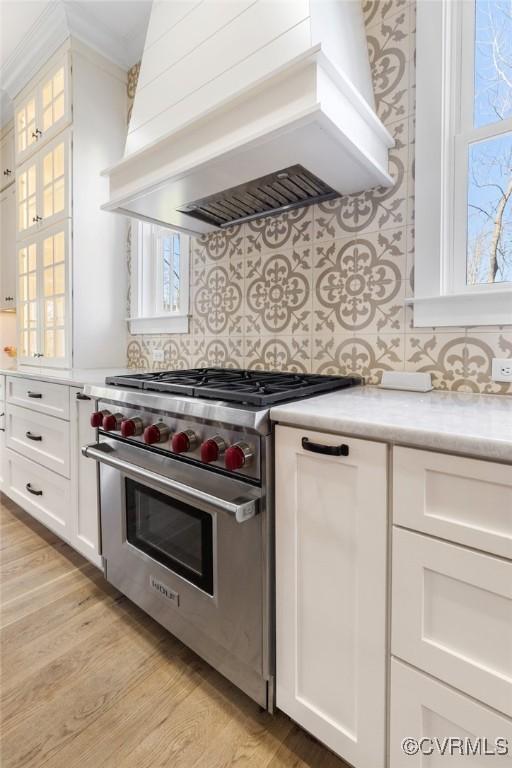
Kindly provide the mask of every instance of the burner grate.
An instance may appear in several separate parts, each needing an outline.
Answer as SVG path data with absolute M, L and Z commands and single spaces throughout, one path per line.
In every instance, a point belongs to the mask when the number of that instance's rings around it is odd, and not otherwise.
M 267 406 L 280 402 L 353 386 L 362 382 L 356 377 L 332 376 L 286 372 L 273 372 L 241 369 L 199 368 L 194 369 L 138 374 L 123 376 L 108 377 L 106 381 L 108 385 L 138 388 L 149 391 L 198 397 L 259 406 Z

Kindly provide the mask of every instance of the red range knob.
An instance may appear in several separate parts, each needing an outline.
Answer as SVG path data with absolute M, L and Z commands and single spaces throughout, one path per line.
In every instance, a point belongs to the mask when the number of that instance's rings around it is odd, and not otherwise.
M 132 419 L 124 419 L 121 423 L 121 433 L 123 437 L 129 437 L 139 435 L 143 433 L 144 427 L 142 420 L 139 418 L 134 418 Z
M 108 431 L 119 430 L 124 416 L 120 413 L 112 414 L 109 413 L 103 417 L 102 427 L 104 431 Z
M 223 438 L 219 436 L 214 437 L 209 439 L 202 443 L 200 452 L 201 454 L 201 460 L 206 463 L 210 463 L 218 460 L 220 455 L 226 450 L 226 444 Z
M 97 428 L 102 426 L 104 417 L 110 414 L 110 411 L 106 410 L 101 411 L 93 412 L 90 417 L 90 423 L 93 428 Z
M 176 453 L 184 453 L 192 450 L 196 447 L 198 440 L 196 434 L 191 430 L 186 430 L 174 434 L 171 443 L 172 450 Z
M 231 471 L 236 471 L 247 465 L 251 460 L 253 456 L 253 452 L 251 448 L 247 443 L 239 442 L 228 447 L 225 453 L 225 468 Z
M 150 444 L 162 442 L 168 439 L 169 435 L 169 429 L 165 423 L 160 422 L 149 426 L 144 430 L 143 439 L 145 443 Z

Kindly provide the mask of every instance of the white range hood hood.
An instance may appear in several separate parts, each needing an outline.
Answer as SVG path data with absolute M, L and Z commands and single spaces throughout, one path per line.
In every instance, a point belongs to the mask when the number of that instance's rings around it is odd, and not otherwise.
M 179 0 L 163 0 L 153 5 L 124 158 L 105 172 L 110 178 L 110 200 L 103 208 L 191 232 L 204 233 L 244 220 L 391 183 L 388 173 L 388 150 L 394 142 L 374 112 L 371 79 L 361 7 L 357 0 Z

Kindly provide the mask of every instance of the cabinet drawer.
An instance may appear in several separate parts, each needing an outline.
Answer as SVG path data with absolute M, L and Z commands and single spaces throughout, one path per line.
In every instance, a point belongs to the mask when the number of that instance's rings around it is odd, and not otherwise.
M 392 653 L 508 715 L 512 715 L 512 563 L 501 559 L 404 530 L 395 528 L 393 534 L 392 613 Z
M 512 559 L 512 467 L 508 465 L 406 448 L 395 448 L 393 454 L 394 481 L 393 500 L 394 523 Z
M 390 763 L 393 768 L 412 768 L 426 765 L 439 766 L 457 764 L 472 766 L 485 766 L 489 763 L 507 768 L 512 768 L 512 721 L 457 691 L 392 658 L 391 667 Z M 442 756 L 435 750 L 430 758 L 428 751 L 433 741 L 436 750 L 436 738 L 440 743 L 449 738 L 470 739 L 473 745 L 478 745 L 477 738 L 487 739 L 487 749 L 495 749 L 501 739 L 508 739 L 510 754 L 492 758 L 481 755 L 473 757 L 452 757 L 448 754 Z M 402 741 L 409 737 L 427 740 L 422 747 L 427 754 L 407 755 L 401 748 Z M 485 741 L 480 749 L 485 748 Z
M 39 521 L 65 539 L 69 539 L 72 511 L 70 481 L 55 473 L 29 460 L 6 448 L 5 455 L 5 474 L 4 481 L 6 494 Z
M 21 406 L 69 421 L 69 387 L 61 385 L 29 378 L 13 377 L 7 377 L 7 402 L 11 404 Z
M 70 467 L 70 452 L 69 423 L 53 417 L 31 411 L 27 409 L 8 404 L 6 412 L 6 442 L 8 447 L 60 474 L 69 477 Z

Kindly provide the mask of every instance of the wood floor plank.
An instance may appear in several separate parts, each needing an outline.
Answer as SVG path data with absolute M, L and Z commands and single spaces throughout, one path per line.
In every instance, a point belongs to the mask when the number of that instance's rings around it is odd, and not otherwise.
M 1 563 L 2 593 L 0 645 L 2 677 L 1 694 L 1 768 L 205 768 L 348 768 L 345 764 L 280 713 L 273 718 L 106 582 L 100 572 L 4 497 L 0 499 L 0 525 L 4 557 Z

